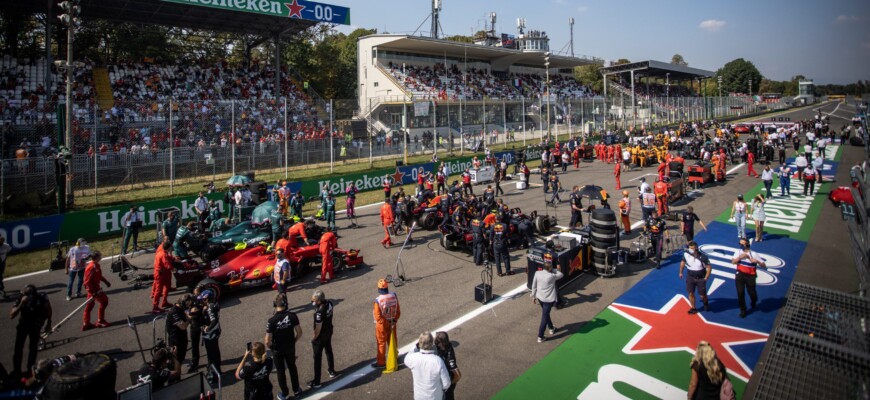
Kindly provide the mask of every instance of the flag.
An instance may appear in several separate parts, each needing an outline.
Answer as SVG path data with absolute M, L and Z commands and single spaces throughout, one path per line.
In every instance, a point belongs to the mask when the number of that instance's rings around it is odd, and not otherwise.
M 397 371 L 398 367 L 398 351 L 396 343 L 397 341 L 395 327 L 391 331 L 390 341 L 388 346 L 387 353 L 386 367 L 383 373 L 391 373 Z

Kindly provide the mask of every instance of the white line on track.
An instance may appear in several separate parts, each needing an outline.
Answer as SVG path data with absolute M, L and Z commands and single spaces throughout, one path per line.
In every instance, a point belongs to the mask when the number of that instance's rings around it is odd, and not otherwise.
M 514 298 L 527 290 L 526 284 L 522 284 L 514 289 L 492 301 L 436 329 L 431 330 L 431 332 L 444 331 L 449 331 L 454 329 L 471 320 L 485 312 L 491 310 L 496 306 L 506 301 Z M 351 384 L 357 380 L 377 371 L 376 369 L 370 366 L 365 366 L 357 369 L 309 396 L 304 397 L 307 399 L 322 399 Z M 413 342 L 399 348 L 399 358 L 414 348 L 417 342 Z
M 15 276 L 7 278 L 4 278 L 4 282 L 19 279 L 30 277 L 49 272 L 50 270 L 47 269 L 20 275 Z M 132 254 L 136 255 L 148 252 L 145 250 L 140 250 Z M 108 257 L 109 263 L 120 255 L 112 255 L 114 256 Z
M 740 163 L 742 164 L 737 165 L 731 169 L 726 172 L 726 175 L 730 174 L 735 171 L 741 167 L 745 165 L 745 163 Z

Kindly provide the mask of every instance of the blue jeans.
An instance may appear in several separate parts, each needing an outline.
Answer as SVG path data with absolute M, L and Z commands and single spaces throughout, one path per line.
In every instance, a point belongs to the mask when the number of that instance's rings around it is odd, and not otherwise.
M 746 213 L 735 213 L 734 216 L 737 227 L 738 238 L 745 238 L 746 236 L 745 232 L 746 218 Z
M 773 181 L 771 180 L 763 180 L 763 183 L 766 190 L 766 197 L 768 200 L 771 196 L 771 189 Z
M 67 288 L 67 296 L 72 297 L 72 290 L 76 277 L 78 277 L 78 283 L 76 292 L 77 296 L 81 295 L 82 291 L 84 273 L 84 269 L 77 271 L 70 271 L 69 276 Z
M 790 196 L 790 178 L 785 177 L 781 177 L 780 180 L 780 184 L 781 196 L 785 196 L 787 192 Z
M 555 329 L 550 316 L 551 311 L 555 304 L 555 302 L 545 302 L 538 300 L 539 303 L 542 308 L 542 315 L 541 320 L 538 331 L 538 337 L 543 339 L 545 328 Z

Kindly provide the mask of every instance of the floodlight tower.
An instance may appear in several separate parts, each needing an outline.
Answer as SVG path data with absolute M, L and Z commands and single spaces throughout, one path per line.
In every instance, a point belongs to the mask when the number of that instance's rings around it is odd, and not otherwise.
M 523 36 L 525 27 L 526 22 L 524 18 L 517 18 L 517 21 L 516 19 L 518 34 Z
M 432 11 L 431 18 L 432 22 L 431 33 L 431 37 L 437 39 L 439 38 L 440 19 L 439 18 L 440 12 L 442 8 L 441 0 L 432 0 Z
M 570 51 L 571 57 L 574 57 L 574 41 L 573 28 L 575 21 L 573 17 L 570 17 L 568 23 L 569 21 L 570 35 Z

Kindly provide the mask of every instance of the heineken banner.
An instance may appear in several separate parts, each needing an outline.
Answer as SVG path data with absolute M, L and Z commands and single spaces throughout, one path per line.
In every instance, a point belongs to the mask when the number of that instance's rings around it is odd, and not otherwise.
M 48 248 L 51 242 L 62 240 L 73 241 L 80 237 L 90 240 L 122 234 L 121 219 L 132 204 L 127 204 L 98 209 L 74 212 L 11 222 L 0 223 L 0 232 L 7 240 L 16 252 L 36 250 Z M 415 184 L 420 171 L 435 173 L 441 162 L 399 167 L 299 182 L 289 182 L 288 186 L 292 192 L 302 191 L 305 197 L 319 196 L 321 186 L 326 185 L 332 193 L 338 196 L 343 195 L 352 181 L 360 191 L 381 190 L 385 176 L 390 176 L 398 184 Z M 149 228 L 155 224 L 158 210 L 163 208 L 176 207 L 182 210 L 182 218 L 186 220 L 196 217 L 192 207 L 197 196 L 190 196 L 144 202 L 135 204 L 145 225 Z M 456 175 L 472 167 L 472 157 L 463 157 L 443 162 L 448 166 L 452 181 Z M 516 161 L 512 150 L 493 154 L 497 159 L 503 160 L 510 166 Z M 206 195 L 211 200 L 215 200 L 225 215 L 227 210 L 223 202 L 223 192 Z M 540 149 L 534 148 L 526 150 L 526 159 L 534 159 L 541 156 Z
M 320 3 L 306 0 L 295 0 L 291 2 L 268 0 L 162 0 L 168 2 L 203 7 L 207 7 L 240 12 L 253 13 L 279 17 L 300 19 L 346 25 L 350 25 L 350 9 L 346 7 Z

